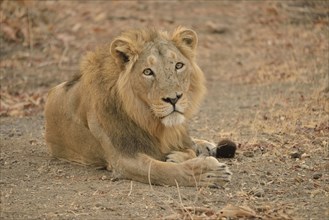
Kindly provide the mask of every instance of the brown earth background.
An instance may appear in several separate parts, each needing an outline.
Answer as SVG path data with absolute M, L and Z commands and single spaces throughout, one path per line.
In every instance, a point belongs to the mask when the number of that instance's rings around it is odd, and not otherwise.
M 329 1 L 105 1 L 8 1 L 0 1 L 0 77 L 1 81 L 0 132 L 1 200 L 0 219 L 240 219 L 329 219 L 329 16 Z M 223 189 L 184 187 L 152 186 L 128 180 L 112 180 L 110 172 L 63 162 L 49 157 L 43 136 L 44 132 L 43 108 L 48 90 L 59 83 L 68 80 L 79 71 L 79 60 L 87 51 L 110 41 L 122 31 L 132 28 L 155 27 L 170 31 L 180 25 L 194 29 L 199 35 L 198 62 L 206 75 L 208 92 L 200 111 L 190 122 L 190 132 L 194 137 L 217 141 L 228 137 L 239 145 L 236 158 L 223 160 L 228 163 L 233 173 L 233 181 Z

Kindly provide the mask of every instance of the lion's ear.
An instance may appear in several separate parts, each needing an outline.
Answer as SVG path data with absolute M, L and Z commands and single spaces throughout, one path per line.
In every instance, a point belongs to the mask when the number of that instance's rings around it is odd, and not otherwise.
M 126 41 L 121 39 L 115 39 L 111 44 L 110 49 L 112 57 L 115 59 L 116 63 L 120 64 L 124 64 L 128 63 L 131 59 L 133 55 L 132 49 L 131 48 L 129 42 Z
M 188 47 L 193 50 L 195 50 L 196 46 L 197 46 L 198 40 L 196 32 L 190 29 L 189 29 L 182 27 L 178 27 L 174 32 L 172 38 L 173 41 L 180 45 L 184 44 L 183 45 Z

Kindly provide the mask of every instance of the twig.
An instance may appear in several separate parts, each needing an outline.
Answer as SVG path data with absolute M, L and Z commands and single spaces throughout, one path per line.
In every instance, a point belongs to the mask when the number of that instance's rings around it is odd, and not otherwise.
M 30 11 L 28 7 L 26 7 L 27 11 L 27 15 L 28 29 L 29 43 L 30 55 L 29 60 L 30 58 L 30 62 L 32 65 L 33 49 L 33 37 L 32 28 L 32 24 L 30 16 Z
M 128 197 L 131 195 L 133 186 L 133 181 L 131 181 L 130 188 L 130 190 L 128 194 Z
M 151 160 L 148 168 L 148 180 L 150 187 L 152 190 L 153 191 L 154 191 L 151 181 L 151 166 L 152 162 Z
M 79 213 L 73 211 L 73 210 L 69 210 L 67 211 L 75 215 L 76 216 L 85 215 L 89 215 L 89 213 Z
M 164 195 L 168 197 L 174 201 L 175 201 L 174 198 L 173 198 L 169 195 L 158 191 L 156 192 L 153 187 L 151 181 L 151 176 L 150 178 L 151 170 L 151 165 L 152 161 L 150 161 L 150 163 L 148 171 L 148 180 L 150 187 L 153 192 L 153 193 L 158 199 L 159 201 L 163 200 L 158 196 L 159 193 Z M 173 213 L 174 211 L 168 204 L 164 203 Z M 175 215 L 179 215 L 178 216 L 180 215 L 176 213 Z M 173 218 L 176 219 L 178 218 Z
M 56 62 L 58 61 L 45 61 L 47 62 L 43 62 L 38 65 L 37 68 L 40 68 L 54 64 L 58 63 Z
M 65 56 L 67 52 L 69 47 L 68 45 L 69 44 L 65 42 L 64 45 L 65 45 L 64 50 L 60 58 L 58 65 L 61 69 L 62 66 L 62 63 Z
M 189 215 L 190 219 L 194 219 L 193 218 L 191 214 L 185 207 L 182 201 L 181 194 L 179 189 L 179 185 L 177 181 L 176 182 L 176 178 L 175 181 L 176 185 L 179 198 L 179 200 L 183 210 Z

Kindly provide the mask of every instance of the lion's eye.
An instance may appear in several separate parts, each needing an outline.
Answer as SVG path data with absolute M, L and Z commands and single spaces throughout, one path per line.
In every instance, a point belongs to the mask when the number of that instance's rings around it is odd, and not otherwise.
M 184 64 L 180 62 L 176 63 L 175 67 L 176 69 L 177 70 L 183 68 Z
M 154 75 L 153 71 L 149 68 L 148 68 L 144 70 L 143 73 L 144 75 L 149 76 Z

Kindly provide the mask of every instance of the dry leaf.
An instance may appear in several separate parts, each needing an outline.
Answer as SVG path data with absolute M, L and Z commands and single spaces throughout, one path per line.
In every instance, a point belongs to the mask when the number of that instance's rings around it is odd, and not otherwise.
M 82 26 L 82 24 L 80 23 L 76 23 L 72 28 L 73 33 L 74 32 L 77 32 Z
M 105 20 L 107 16 L 108 15 L 104 12 L 103 12 L 101 13 L 100 13 L 96 16 L 94 17 L 94 21 L 98 22 L 101 21 Z
M 18 42 L 16 41 L 20 40 L 18 39 L 16 33 L 17 35 L 17 30 L 16 30 L 10 26 L 5 23 L 2 23 L 1 26 L 1 31 L 4 35 L 5 37 L 6 38 L 10 40 Z
M 20 93 L 19 92 L 14 94 L 9 93 L 6 89 L 4 89 L 0 91 L 1 92 L 0 101 L 0 116 L 14 116 L 16 117 L 25 116 L 37 113 L 41 111 L 42 111 L 44 105 L 47 92 L 45 91 L 41 91 L 37 92 L 29 93 L 24 92 Z
M 56 38 L 57 36 L 57 38 L 65 43 L 67 43 L 71 41 L 75 40 L 75 36 L 63 33 L 59 34 L 57 34 Z
M 222 217 L 239 218 L 246 218 L 257 217 L 256 212 L 248 207 L 242 206 L 234 206 L 229 204 L 229 205 L 226 206 L 218 212 L 217 213 L 218 217 Z
M 200 215 L 203 214 L 207 216 L 211 216 L 215 214 L 215 213 L 212 209 L 201 207 L 187 207 L 186 206 L 185 211 L 188 211 L 192 213 Z

